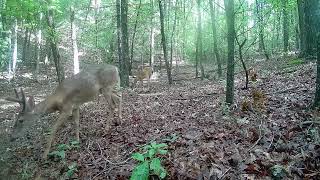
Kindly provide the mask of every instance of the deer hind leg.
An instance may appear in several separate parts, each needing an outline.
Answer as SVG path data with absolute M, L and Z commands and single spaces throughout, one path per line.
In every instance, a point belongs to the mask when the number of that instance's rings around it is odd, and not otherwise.
M 79 108 L 78 106 L 74 108 L 72 114 L 73 121 L 75 122 L 76 128 L 76 133 L 75 131 L 76 139 L 79 143 L 80 142 L 80 138 L 79 136 L 80 132 L 80 128 L 79 115 Z
M 104 96 L 106 101 L 108 104 L 111 111 L 111 119 L 114 119 L 114 111 L 115 107 L 112 99 L 112 90 L 109 88 L 103 88 L 101 91 L 103 95 Z M 107 128 L 109 128 L 108 126 Z M 108 125 L 109 127 L 109 124 Z
M 45 150 L 43 155 L 43 159 L 47 159 L 47 155 L 49 154 L 51 148 L 52 142 L 55 136 L 57 131 L 59 128 L 63 123 L 69 116 L 71 114 L 63 112 L 62 112 L 56 122 L 53 127 L 50 135 L 47 142 L 47 146 Z
M 117 91 L 118 90 L 113 90 L 111 96 L 112 102 L 114 107 L 116 107 L 117 105 L 118 111 L 118 116 L 121 122 L 122 116 L 122 93 Z

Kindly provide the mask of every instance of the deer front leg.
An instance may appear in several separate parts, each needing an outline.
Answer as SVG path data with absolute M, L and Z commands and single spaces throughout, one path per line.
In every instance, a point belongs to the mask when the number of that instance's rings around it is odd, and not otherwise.
M 76 139 L 79 143 L 80 141 L 80 136 L 79 138 L 80 130 L 79 115 L 79 107 L 75 107 L 73 110 L 72 115 L 73 121 L 75 122 L 76 128 L 76 133 L 75 131 L 76 137 Z
M 55 136 L 57 131 L 64 121 L 68 118 L 69 114 L 67 113 L 61 113 L 59 117 L 53 127 L 50 135 L 47 142 L 47 146 L 45 150 L 43 155 L 43 159 L 47 159 L 47 155 L 49 154 L 51 148 L 52 142 Z
M 147 87 L 148 85 L 148 91 L 150 91 L 150 75 L 147 82 L 148 83 Z

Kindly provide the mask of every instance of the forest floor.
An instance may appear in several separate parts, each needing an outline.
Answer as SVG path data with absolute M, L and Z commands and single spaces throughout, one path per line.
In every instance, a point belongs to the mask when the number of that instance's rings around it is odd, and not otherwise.
M 12 95 L 12 86 L 1 79 L 0 100 L 0 133 L 1 137 L 0 158 L 0 179 L 28 179 L 40 173 L 44 179 L 64 179 L 73 172 L 72 178 L 79 179 L 128 179 L 137 162 L 131 159 L 132 152 L 139 152 L 140 147 L 154 141 L 168 144 L 168 154 L 163 156 L 164 166 L 168 172 L 168 179 L 303 179 L 320 179 L 320 150 L 319 111 L 308 110 L 314 96 L 316 67 L 315 63 L 294 64 L 292 58 L 257 63 L 256 67 L 258 74 L 257 82 L 250 82 L 248 90 L 244 90 L 244 72 L 236 73 L 235 86 L 235 105 L 229 107 L 224 104 L 225 98 L 225 81 L 194 79 L 194 68 L 186 65 L 178 68 L 174 76 L 174 84 L 170 86 L 166 84 L 165 77 L 151 83 L 150 91 L 146 91 L 141 88 L 135 89 L 124 89 L 123 94 L 123 123 L 119 126 L 112 125 L 109 131 L 104 130 L 109 116 L 107 108 L 102 97 L 98 100 L 82 106 L 80 111 L 81 141 L 79 146 L 64 150 L 66 154 L 63 159 L 54 158 L 42 163 L 39 159 L 43 149 L 46 135 L 57 114 L 53 114 L 45 117 L 39 122 L 32 126 L 29 135 L 12 143 L 8 143 L 6 137 L 13 123 L 14 116 L 17 111 L 17 105 L 3 101 L 4 97 Z M 36 101 L 51 92 L 55 84 L 44 79 L 37 84 L 25 76 L 17 76 L 16 87 L 24 87 L 27 94 L 36 94 Z M 59 131 L 54 144 L 61 147 L 65 144 L 71 144 L 74 137 L 74 128 L 73 123 L 67 123 Z M 253 107 L 252 91 L 254 86 L 260 94 L 264 94 L 265 98 L 261 99 L 263 106 L 259 108 Z

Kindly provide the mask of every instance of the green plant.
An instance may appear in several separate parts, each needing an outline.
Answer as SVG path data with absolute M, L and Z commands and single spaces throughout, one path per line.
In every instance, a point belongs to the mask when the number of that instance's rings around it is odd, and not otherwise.
M 76 148 L 77 148 L 81 147 L 79 146 L 79 142 L 77 141 L 71 141 L 70 144 L 60 144 L 57 146 L 57 150 L 53 151 L 48 154 L 48 156 L 60 158 L 59 159 L 65 160 L 66 151 L 69 150 Z
M 139 161 L 139 163 L 134 169 L 130 178 L 130 180 L 148 180 L 149 175 L 157 175 L 160 179 L 164 179 L 166 177 L 167 173 L 161 163 L 161 159 L 157 156 L 167 154 L 168 151 L 166 149 L 168 145 L 164 143 L 157 144 L 156 142 L 151 142 L 150 145 L 146 145 L 142 148 L 143 152 L 144 153 L 136 153 L 132 154 L 132 158 L 138 161 Z
M 275 165 L 272 167 L 271 168 L 272 177 L 275 179 L 282 179 L 284 178 L 286 174 L 286 170 L 283 166 L 279 165 Z
M 71 178 L 77 170 L 78 167 L 76 162 L 72 162 L 74 163 L 70 163 L 72 164 L 68 166 L 68 169 L 66 173 L 65 172 L 65 176 L 68 178 Z
M 297 65 L 303 64 L 305 62 L 303 60 L 299 59 L 293 59 L 291 60 L 287 63 L 287 64 L 292 66 Z

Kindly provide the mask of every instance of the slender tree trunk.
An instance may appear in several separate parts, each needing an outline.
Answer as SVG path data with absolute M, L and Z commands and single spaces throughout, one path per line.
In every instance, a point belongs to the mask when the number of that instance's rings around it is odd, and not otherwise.
M 28 37 L 29 33 L 29 29 L 30 28 L 26 27 L 25 32 L 23 46 L 22 58 L 22 62 L 26 63 L 27 55 L 27 50 L 28 52 L 27 47 L 28 39 L 29 39 Z
M 154 48 L 155 40 L 154 42 L 155 37 L 154 28 L 154 1 L 152 0 L 150 0 L 151 10 L 151 15 L 150 22 L 151 26 L 150 29 L 150 53 L 149 62 L 149 66 L 153 68 L 154 62 Z
M 215 13 L 216 15 L 215 8 L 216 6 L 214 5 L 213 7 L 213 3 L 215 3 L 215 0 L 209 0 L 210 10 L 211 17 L 212 23 L 211 22 L 212 26 L 213 43 L 213 45 L 214 53 L 216 58 L 218 69 L 218 77 L 221 77 L 222 75 L 222 69 L 220 56 L 217 45 L 217 37 L 216 28 L 216 24 Z
M 74 22 L 75 16 L 74 8 L 72 7 L 70 8 L 71 16 L 70 14 L 71 30 L 71 38 L 73 50 L 73 58 L 74 70 L 74 74 L 80 73 L 79 72 L 80 70 L 79 65 L 78 52 L 76 36 L 76 27 Z
M 265 46 L 264 39 L 264 27 L 263 22 L 264 24 L 264 19 L 262 14 L 263 10 L 263 7 L 264 3 L 260 1 L 256 0 L 256 10 L 258 22 L 259 34 L 259 52 L 262 53 L 262 50 L 267 60 L 269 60 L 269 56 Z
M 314 102 L 314 106 L 316 107 L 320 107 L 320 28 L 318 28 L 317 43 L 317 68 L 316 85 L 316 89 Z M 318 21 L 319 23 L 319 20 Z
M 12 76 L 13 80 L 15 78 L 15 74 L 17 62 L 17 45 L 18 47 L 17 40 L 17 32 L 18 26 L 17 21 L 15 18 L 13 27 L 12 29 L 11 46 L 12 52 L 11 50 L 12 54 L 12 66 L 13 67 L 9 68 L 9 79 L 10 77 L 9 81 L 10 81 Z
M 120 72 L 121 78 L 122 78 L 123 65 L 122 60 L 123 62 L 122 57 L 122 51 L 121 42 L 122 44 L 121 38 L 122 34 L 121 36 L 121 15 L 120 0 L 116 0 L 116 6 L 117 22 L 117 42 L 118 56 L 118 60 Z
M 97 51 L 98 48 L 98 14 L 100 5 L 100 1 L 96 0 L 94 0 L 94 11 L 95 15 L 94 13 L 95 27 L 95 45 Z M 97 55 L 94 57 L 97 58 Z
M 159 6 L 160 16 L 161 32 L 161 40 L 163 41 L 161 41 L 163 49 L 165 63 L 167 72 L 168 82 L 171 86 L 172 82 L 171 71 L 170 66 L 168 60 L 168 55 L 166 41 L 166 37 L 164 23 L 164 15 L 162 5 L 162 1 L 164 0 L 159 0 Z
M 183 51 L 182 54 L 183 54 L 182 57 L 184 58 L 182 58 L 185 62 L 186 54 L 185 46 L 186 42 L 186 25 L 187 21 L 186 12 L 186 0 L 183 0 L 183 35 L 182 50 Z
M 200 66 L 201 74 L 201 80 L 205 79 L 204 78 L 204 73 L 203 60 L 203 56 L 202 39 L 202 28 L 201 19 L 202 21 L 201 13 L 201 9 L 200 11 L 201 5 L 201 0 L 197 0 L 197 4 L 198 18 L 198 22 L 197 29 L 198 27 L 197 41 L 198 57 L 199 62 Z
M 58 46 L 56 38 L 55 26 L 53 18 L 53 11 L 52 9 L 48 9 L 46 16 L 47 21 L 49 29 L 50 29 L 49 34 L 50 45 L 51 47 L 53 57 L 56 69 L 58 80 L 59 84 L 60 83 L 65 79 L 64 70 L 63 66 L 61 62 L 61 58 L 59 53 Z M 48 4 L 51 4 L 51 2 L 52 1 L 48 0 Z
M 287 4 L 287 0 L 283 0 L 282 3 L 283 20 L 283 38 L 284 50 L 283 48 L 284 53 L 287 53 L 288 51 L 288 47 L 289 43 L 288 45 L 289 37 L 289 30 L 288 17 Z
M 170 69 L 172 69 L 173 55 L 174 38 L 176 26 L 177 18 L 177 8 L 178 0 L 176 0 L 175 4 L 175 8 L 174 21 L 173 28 L 171 34 L 170 49 Z
M 304 6 L 304 0 L 297 0 L 298 8 L 299 24 L 299 48 L 300 52 L 299 55 L 300 57 L 304 57 L 306 49 L 305 44 L 306 44 L 305 29 L 305 23 Z
M 121 0 L 121 23 L 122 39 L 121 37 L 122 43 L 122 55 L 123 59 L 122 64 L 123 62 L 122 71 L 121 83 L 123 87 L 128 87 L 129 85 L 129 74 L 128 70 L 129 58 L 129 54 L 128 35 L 128 25 L 127 21 L 128 17 L 127 15 L 128 11 L 128 0 Z
M 235 34 L 235 30 L 234 26 L 235 26 L 234 6 L 234 0 L 224 0 L 225 4 L 226 16 L 227 25 L 228 33 L 227 39 L 228 43 L 228 52 L 227 71 L 227 76 L 226 95 L 226 103 L 230 105 L 233 104 L 234 96 L 234 46 Z
M 39 68 L 40 58 L 41 47 L 42 35 L 42 31 L 40 26 L 36 36 L 37 37 L 36 46 L 36 57 L 35 72 L 34 77 L 35 75 L 35 79 L 38 83 L 39 79 L 38 81 Z M 42 13 L 40 13 L 39 18 L 39 24 L 42 20 Z
M 129 71 L 129 75 L 132 75 L 132 65 L 133 61 L 134 47 L 134 42 L 137 28 L 138 22 L 140 11 L 142 1 L 140 0 L 139 3 L 138 8 L 136 10 L 137 14 L 136 15 L 136 19 L 135 21 L 133 33 L 131 43 L 131 47 L 130 60 L 128 69 Z

